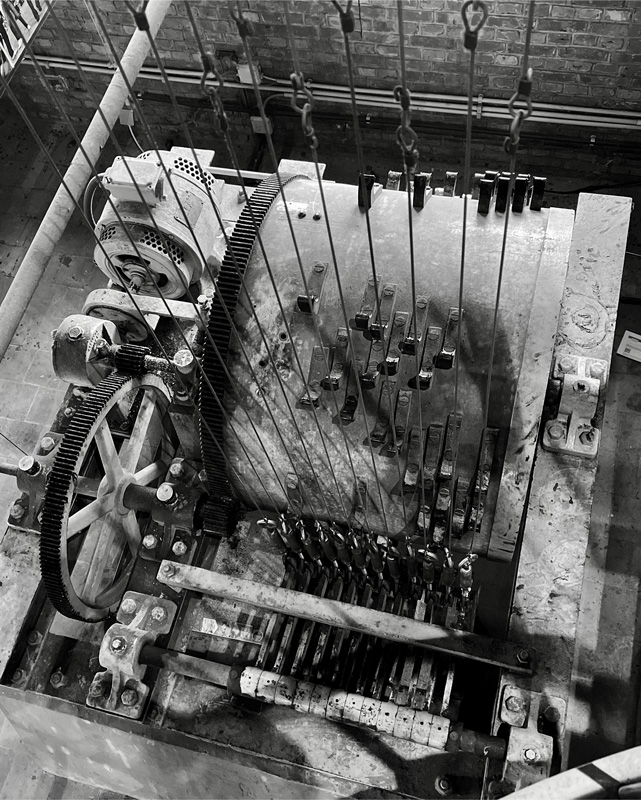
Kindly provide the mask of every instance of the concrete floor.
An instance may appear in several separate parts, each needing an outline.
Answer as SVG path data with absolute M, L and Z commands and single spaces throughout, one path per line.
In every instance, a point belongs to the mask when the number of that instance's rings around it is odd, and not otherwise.
M 641 365 L 614 355 L 602 443 L 580 621 L 580 642 L 576 658 L 577 696 L 572 712 L 572 764 L 580 763 L 638 743 L 639 654 L 640 650 L 639 577 L 641 573 L 641 542 L 637 531 L 638 507 L 641 491 Z M 66 388 L 52 373 L 50 357 L 50 333 L 65 315 L 79 311 L 89 290 L 106 284 L 104 276 L 94 268 L 87 252 L 86 232 L 75 217 L 57 249 L 0 369 L 0 432 L 29 454 L 50 422 Z M 18 121 L 8 115 L 0 125 L 0 154 L 4 168 L 0 197 L 0 298 L 4 295 L 57 185 L 57 177 Z M 43 773 L 20 745 L 6 721 L 0 729 L 0 800 L 8 798 L 116 798 L 121 796 Z M 62 167 L 74 153 L 73 140 L 60 128 L 41 126 L 48 150 Z M 630 257 L 625 272 L 622 294 L 641 298 L 641 258 Z M 0 530 L 4 530 L 8 509 L 16 495 L 14 479 L 0 475 Z M 625 305 L 620 308 L 617 343 L 626 327 L 641 333 L 639 306 Z M 18 460 L 20 451 L 0 437 L 0 459 Z

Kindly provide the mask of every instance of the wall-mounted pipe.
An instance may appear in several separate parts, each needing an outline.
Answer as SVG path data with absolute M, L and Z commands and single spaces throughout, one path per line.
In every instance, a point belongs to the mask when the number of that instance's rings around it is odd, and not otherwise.
M 21 263 L 9 289 L 0 307 L 0 361 L 3 358 L 52 255 L 53 251 L 63 234 L 75 207 L 74 200 L 79 201 L 113 127 L 128 96 L 127 84 L 119 70 L 113 76 L 100 104 L 100 111 L 96 112 L 82 140 L 82 148 L 78 149 L 64 176 L 65 185 L 59 187 Z M 150 43 L 146 32 L 135 30 L 121 61 L 122 68 L 130 84 L 135 81 L 150 50 Z M 155 36 L 170 7 L 170 0 L 151 0 L 145 9 L 151 35 Z
M 641 113 L 626 110 L 594 108 L 561 104 L 534 102 L 531 121 L 561 125 L 614 128 L 632 130 L 641 129 Z M 414 112 L 439 113 L 454 115 L 463 115 L 467 113 L 467 96 L 418 92 L 412 92 L 412 106 Z M 398 110 L 398 105 L 394 99 L 391 90 L 357 87 L 355 91 L 359 106 L 383 107 Z M 474 112 L 481 118 L 509 118 L 508 99 L 476 97 Z M 316 99 L 336 103 L 351 103 L 349 86 L 311 82 L 310 86 Z M 202 73 L 198 70 L 165 68 L 171 82 L 195 85 L 200 84 Z M 59 56 L 36 56 L 41 67 L 77 71 L 76 63 L 70 58 Z M 84 71 L 106 75 L 113 74 L 114 66 L 106 61 L 81 60 L 80 65 Z M 291 83 L 284 79 L 269 79 L 270 83 L 262 83 L 260 91 L 291 95 Z M 158 67 L 147 65 L 140 70 L 140 78 L 160 81 L 164 80 Z M 235 89 L 253 89 L 253 85 L 240 82 L 228 82 L 225 87 Z M 28 66 L 29 60 L 25 59 L 24 64 Z

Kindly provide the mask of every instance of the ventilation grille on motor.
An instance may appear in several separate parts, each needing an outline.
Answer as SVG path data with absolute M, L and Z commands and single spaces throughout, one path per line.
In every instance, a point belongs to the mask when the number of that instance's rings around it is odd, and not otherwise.
M 114 224 L 103 229 L 100 235 L 100 242 L 105 241 L 111 239 L 116 233 L 118 229 Z
M 203 171 L 202 175 L 197 165 L 191 160 L 181 157 L 176 157 L 173 163 L 173 168 L 194 178 L 205 184 L 213 194 L 215 186 L 215 181 L 208 173 Z M 143 153 L 136 158 L 146 160 L 156 156 L 156 152 L 151 151 Z
M 176 265 L 184 263 L 184 251 L 167 236 L 164 237 L 164 242 L 154 229 L 144 228 L 139 240 L 139 244 L 149 247 L 165 255 L 169 255 Z

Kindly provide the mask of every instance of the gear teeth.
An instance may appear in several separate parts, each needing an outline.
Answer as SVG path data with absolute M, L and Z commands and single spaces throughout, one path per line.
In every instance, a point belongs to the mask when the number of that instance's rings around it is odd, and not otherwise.
M 142 374 L 145 370 L 145 357 L 151 355 L 151 350 L 148 348 L 130 344 L 126 344 L 118 347 L 114 357 L 114 364 L 118 373 L 137 376 Z
M 63 523 L 82 448 L 96 419 L 114 393 L 131 380 L 131 376 L 114 373 L 96 386 L 84 400 L 82 405 L 70 420 L 69 426 L 59 446 L 52 469 L 47 480 L 42 508 L 42 516 L 39 555 L 40 567 L 47 595 L 53 606 L 64 616 L 83 621 L 89 621 L 73 603 L 66 588 L 63 573 L 62 539 L 67 535 Z
M 205 342 L 202 366 L 206 381 L 201 376 L 199 396 L 199 429 L 202 455 L 208 483 L 210 499 L 205 506 L 203 518 L 203 530 L 210 535 L 225 536 L 233 531 L 239 507 L 228 478 L 226 461 L 222 452 L 224 421 L 222 409 L 225 386 L 225 367 L 228 359 L 232 328 L 224 311 L 224 306 L 233 319 L 241 288 L 241 283 L 257 238 L 259 228 L 282 186 L 297 178 L 309 179 L 308 175 L 293 175 L 279 181 L 277 175 L 271 175 L 257 187 L 236 222 L 223 259 L 209 316 L 208 330 L 210 335 Z

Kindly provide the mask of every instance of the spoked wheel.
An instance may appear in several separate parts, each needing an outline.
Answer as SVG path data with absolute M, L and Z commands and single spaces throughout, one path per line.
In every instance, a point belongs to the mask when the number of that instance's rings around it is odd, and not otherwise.
M 59 612 L 74 619 L 95 622 L 104 619 L 119 602 L 125 590 L 135 563 L 141 539 L 140 529 L 141 513 L 124 505 L 125 492 L 133 484 L 147 486 L 164 474 L 171 456 L 171 429 L 167 410 L 170 400 L 169 390 L 161 379 L 151 373 L 135 378 L 115 373 L 98 384 L 86 398 L 72 419 L 59 447 L 46 487 L 41 520 L 40 565 L 48 597 Z

